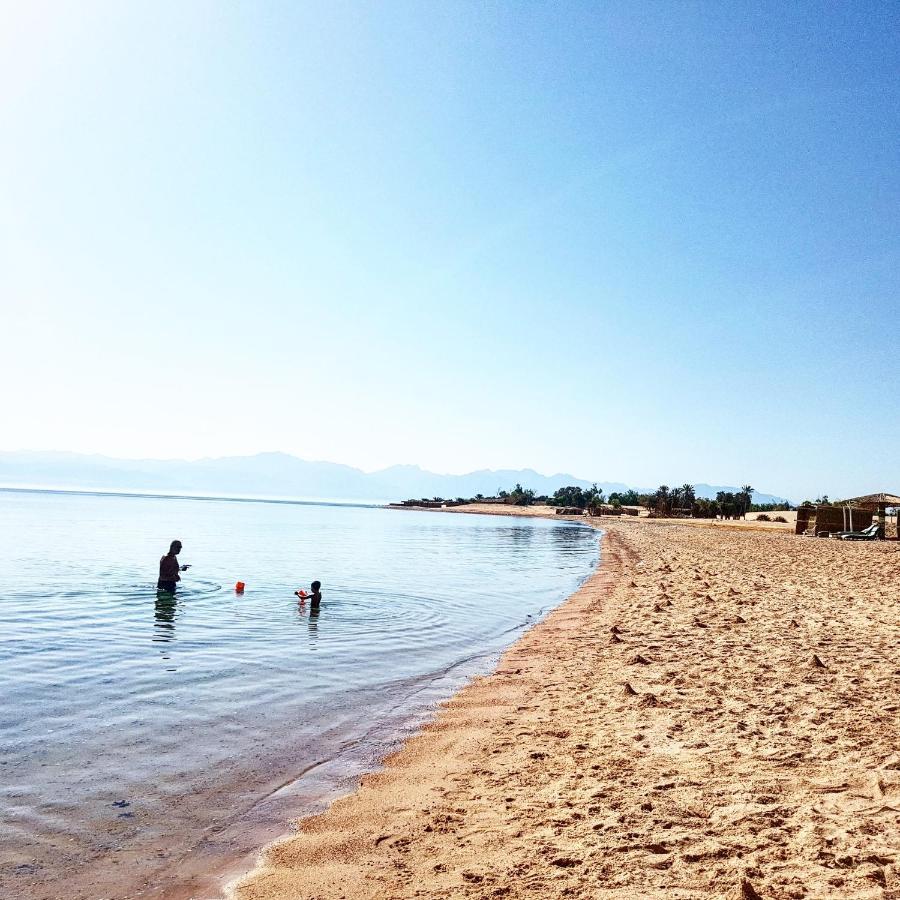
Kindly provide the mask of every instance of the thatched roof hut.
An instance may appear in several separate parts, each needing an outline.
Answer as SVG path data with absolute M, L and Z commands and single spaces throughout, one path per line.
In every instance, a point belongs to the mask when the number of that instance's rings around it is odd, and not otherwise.
M 900 508 L 900 495 L 883 492 L 874 494 L 865 495 L 840 501 L 840 505 L 847 507 L 856 507 L 871 511 L 873 517 L 877 515 L 878 520 L 882 528 L 883 535 L 886 528 L 886 508 Z M 895 531 L 900 538 L 900 525 Z
M 842 505 L 850 505 L 858 507 L 870 508 L 874 510 L 883 509 L 890 507 L 900 507 L 900 495 L 885 493 L 878 493 L 846 499 L 838 502 Z

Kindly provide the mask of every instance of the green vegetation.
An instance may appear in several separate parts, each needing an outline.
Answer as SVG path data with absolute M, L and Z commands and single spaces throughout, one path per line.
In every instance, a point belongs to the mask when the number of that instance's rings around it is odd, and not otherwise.
M 486 497 L 480 493 L 469 499 L 459 497 L 447 502 L 451 505 L 482 502 L 526 506 L 537 504 L 598 512 L 603 505 L 619 511 L 623 507 L 644 507 L 655 517 L 710 518 L 736 519 L 745 518 L 748 512 L 766 513 L 793 509 L 788 503 L 753 504 L 752 500 L 754 489 L 749 483 L 736 492 L 719 491 L 715 499 L 696 497 L 695 486 L 687 482 L 678 487 L 660 486 L 655 492 L 643 494 L 632 489 L 622 492 L 611 492 L 607 499 L 596 483 L 587 489 L 574 485 L 561 487 L 551 496 L 536 496 L 534 491 L 517 483 L 511 491 L 499 488 L 495 497 Z M 421 505 L 435 506 L 445 502 L 439 496 L 430 500 L 422 499 Z M 827 494 L 813 501 L 806 500 L 802 505 L 807 506 L 828 502 Z M 785 522 L 783 515 L 772 518 L 761 514 L 759 521 Z M 420 501 L 408 500 L 403 505 L 417 505 Z
M 553 496 L 549 498 L 548 505 L 563 507 L 571 507 L 580 509 L 595 508 L 604 503 L 604 495 L 595 482 L 590 489 L 585 489 L 575 486 L 569 486 L 558 489 Z
M 685 482 L 681 487 L 670 488 L 666 485 L 661 485 L 654 494 L 648 496 L 644 504 L 652 512 L 659 516 L 666 517 L 675 515 L 686 516 L 692 515 L 693 508 L 696 502 L 694 486 Z
M 751 484 L 746 484 L 737 492 L 718 491 L 715 499 L 696 498 L 693 485 L 685 484 L 678 488 L 670 488 L 666 485 L 661 485 L 654 494 L 647 496 L 643 503 L 652 514 L 661 517 L 681 517 L 737 519 L 746 517 L 747 512 L 767 510 L 786 510 L 790 508 L 788 504 L 776 504 L 754 505 L 752 499 L 754 489 Z
M 640 496 L 635 490 L 631 489 L 626 492 L 614 492 L 610 493 L 609 498 L 611 505 L 616 506 L 635 506 L 644 505 Z
M 506 497 L 508 503 L 520 506 L 528 506 L 533 504 L 535 495 L 534 491 L 530 489 L 523 489 L 521 484 L 517 483 L 512 491 Z

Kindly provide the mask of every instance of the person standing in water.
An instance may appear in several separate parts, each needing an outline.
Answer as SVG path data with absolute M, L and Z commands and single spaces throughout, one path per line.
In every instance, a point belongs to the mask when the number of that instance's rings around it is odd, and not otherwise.
M 177 557 L 183 547 L 180 541 L 176 540 L 171 543 L 169 552 L 160 559 L 159 576 L 157 587 L 158 591 L 165 591 L 174 594 L 180 577 L 179 572 L 188 570 L 189 565 L 179 565 Z

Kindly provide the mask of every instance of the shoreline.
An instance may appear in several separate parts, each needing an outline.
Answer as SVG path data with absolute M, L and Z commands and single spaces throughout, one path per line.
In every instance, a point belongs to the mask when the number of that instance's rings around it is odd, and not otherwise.
M 498 673 L 506 655 L 516 648 L 523 638 L 539 627 L 585 589 L 603 570 L 605 562 L 601 545 L 596 564 L 576 591 L 564 599 L 537 622 L 533 624 L 498 656 L 496 664 L 490 672 L 472 677 L 449 697 L 439 702 L 434 711 L 423 723 L 411 730 L 405 729 L 405 736 L 398 738 L 398 748 L 379 761 L 377 767 L 358 776 L 355 787 L 339 791 L 323 798 L 323 810 L 293 817 L 290 821 L 300 825 L 327 816 L 335 805 L 356 795 L 362 784 L 384 772 L 405 749 L 410 742 L 414 741 L 432 728 L 448 706 L 477 682 L 494 677 Z M 248 869 L 246 855 L 239 860 L 232 860 L 229 865 L 220 868 L 219 882 L 223 885 L 224 896 L 230 900 L 243 896 L 244 885 L 250 879 L 254 879 L 266 854 L 296 837 L 296 831 L 289 831 L 257 848 L 255 865 Z M 428 509 L 423 507 L 418 511 L 453 512 L 546 518 L 552 521 L 567 521 L 586 526 L 597 532 L 598 541 L 603 533 L 603 527 L 599 522 L 572 515 L 558 516 L 543 509 L 526 511 L 521 507 L 503 507 L 499 509 Z M 159 896 L 168 900 L 195 900 L 192 891 L 197 885 L 188 883 L 162 892 Z M 198 870 L 193 873 L 195 878 L 208 882 Z
M 296 833 L 263 850 L 258 868 L 230 886 L 229 896 L 242 900 L 408 897 L 565 897 L 653 898 L 737 897 L 796 898 L 823 896 L 885 899 L 900 890 L 900 761 L 895 744 L 900 728 L 900 672 L 894 659 L 900 636 L 896 589 L 900 560 L 895 546 L 803 541 L 780 532 L 688 527 L 669 521 L 576 520 L 604 528 L 600 565 L 574 594 L 504 652 L 494 673 L 474 680 L 441 706 L 435 719 L 323 814 L 300 821 Z
M 437 711 L 469 683 L 495 671 L 499 659 L 517 640 L 510 644 L 458 660 L 448 670 L 434 673 L 410 694 L 431 696 L 427 710 L 398 712 L 396 721 L 379 720 L 370 730 L 379 736 L 379 746 L 374 750 L 364 742 L 347 753 L 317 759 L 301 772 L 273 785 L 272 789 L 256 799 L 235 819 L 218 826 L 198 844 L 186 852 L 175 863 L 159 873 L 155 884 L 141 892 L 161 900 L 207 900 L 232 896 L 231 888 L 254 872 L 262 852 L 293 836 L 291 822 L 308 820 L 327 813 L 334 803 L 354 793 L 362 779 L 382 770 L 384 764 L 433 721 Z M 522 635 L 570 600 L 571 594 L 557 601 L 555 607 L 540 609 L 535 620 L 530 615 L 514 628 Z M 599 558 L 586 571 L 582 584 L 597 572 Z M 398 710 L 415 705 L 404 700 L 396 705 Z M 576 517 L 565 517 L 580 525 L 589 524 Z M 306 780 L 311 776 L 318 787 L 310 787 Z M 591 540 L 596 548 L 596 532 Z

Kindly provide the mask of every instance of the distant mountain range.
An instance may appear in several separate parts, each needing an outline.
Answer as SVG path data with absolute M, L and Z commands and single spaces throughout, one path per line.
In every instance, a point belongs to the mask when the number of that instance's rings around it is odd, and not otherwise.
M 397 465 L 372 473 L 341 464 L 309 461 L 276 451 L 250 456 L 195 460 L 129 460 L 62 452 L 0 452 L 0 486 L 35 486 L 61 489 L 154 492 L 162 493 L 272 498 L 386 501 L 437 496 L 448 498 L 494 495 L 499 489 L 511 490 L 518 482 L 540 494 L 551 494 L 566 484 L 589 488 L 593 482 L 567 474 L 545 476 L 530 469 L 512 470 L 481 470 L 461 475 L 440 475 L 413 465 Z M 697 497 L 714 497 L 718 491 L 738 491 L 736 486 L 695 484 Z M 596 481 L 606 494 L 630 489 L 624 483 Z M 753 502 L 762 503 L 786 502 L 783 498 L 756 491 Z M 656 489 L 635 488 L 639 493 Z

